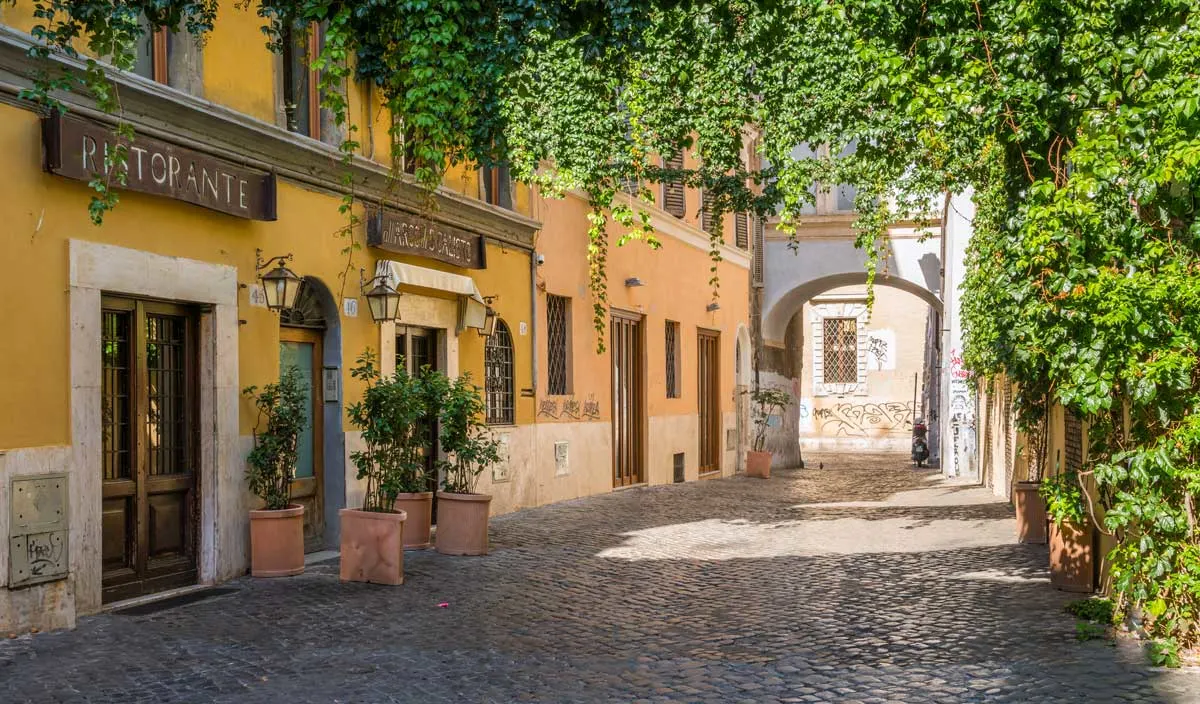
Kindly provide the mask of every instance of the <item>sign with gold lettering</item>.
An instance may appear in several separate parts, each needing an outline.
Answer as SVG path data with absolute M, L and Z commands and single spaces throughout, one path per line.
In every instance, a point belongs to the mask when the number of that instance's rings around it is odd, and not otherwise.
M 368 245 L 389 251 L 431 258 L 460 267 L 474 269 L 486 269 L 486 257 L 484 240 L 481 235 L 442 223 L 428 220 L 414 214 L 391 210 L 368 209 L 366 214 Z
M 138 134 L 130 141 L 116 137 L 112 127 L 68 115 L 56 114 L 43 119 L 44 166 L 47 171 L 68 178 L 85 181 L 107 175 L 106 156 L 123 143 L 127 149 L 123 170 L 126 182 L 122 187 L 115 177 L 109 183 L 117 188 L 168 197 L 243 218 L 270 221 L 277 220 L 275 178 L 273 174 L 248 169 L 224 160 Z

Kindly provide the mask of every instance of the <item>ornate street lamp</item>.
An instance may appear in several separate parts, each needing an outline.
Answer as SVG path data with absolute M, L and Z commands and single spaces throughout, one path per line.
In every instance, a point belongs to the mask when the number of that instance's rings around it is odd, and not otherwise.
M 360 290 L 366 299 L 371 316 L 374 322 L 378 323 L 399 320 L 399 306 L 401 295 L 397 290 L 388 283 L 387 276 L 379 275 L 372 277 L 369 281 L 364 278 L 364 271 L 360 269 Z M 370 283 L 374 283 L 373 287 L 369 291 L 365 288 Z
M 483 298 L 486 304 L 485 319 L 482 327 L 478 329 L 478 333 L 485 338 L 494 334 L 496 328 L 498 317 L 491 304 L 496 300 L 497 296 L 488 296 Z
M 277 312 L 294 307 L 303 280 L 284 265 L 284 262 L 294 259 L 291 253 L 262 260 L 262 249 L 256 249 L 256 272 L 260 272 L 275 263 L 275 268 L 259 276 L 262 285 L 267 306 L 271 310 Z

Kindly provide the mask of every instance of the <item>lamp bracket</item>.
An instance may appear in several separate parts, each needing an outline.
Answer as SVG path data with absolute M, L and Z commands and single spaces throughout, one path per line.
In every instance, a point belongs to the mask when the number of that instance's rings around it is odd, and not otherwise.
M 256 249 L 256 271 L 261 271 L 267 268 L 277 262 L 281 264 L 288 261 L 292 261 L 294 257 L 292 253 L 271 257 L 265 260 L 262 258 L 263 252 L 261 249 Z

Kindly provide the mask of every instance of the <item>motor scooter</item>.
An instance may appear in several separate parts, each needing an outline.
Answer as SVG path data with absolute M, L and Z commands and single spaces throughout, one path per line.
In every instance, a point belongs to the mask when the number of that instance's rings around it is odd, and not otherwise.
M 924 467 L 924 463 L 929 457 L 929 450 L 927 438 L 928 429 L 922 418 L 918 419 L 913 426 L 913 431 L 911 454 L 911 458 L 917 468 Z

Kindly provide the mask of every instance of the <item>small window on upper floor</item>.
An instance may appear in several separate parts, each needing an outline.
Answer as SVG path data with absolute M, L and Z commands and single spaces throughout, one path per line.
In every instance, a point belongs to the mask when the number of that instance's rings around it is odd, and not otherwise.
M 685 193 L 684 183 L 680 180 L 667 180 L 662 183 L 662 199 L 660 206 L 668 213 L 677 218 L 684 218 L 686 214 Z M 663 167 L 667 169 L 680 170 L 684 168 L 683 154 L 680 153 L 670 158 L 664 160 Z
M 749 216 L 746 212 L 735 213 L 734 219 L 735 225 L 735 242 L 737 247 L 744 250 L 749 249 Z
M 508 209 L 513 209 L 512 192 L 512 185 L 508 165 L 496 165 L 494 166 L 482 166 L 479 171 L 484 199 L 487 203 Z
M 167 84 L 169 79 L 168 67 L 169 45 L 169 33 L 164 27 L 153 31 L 144 16 L 140 22 L 143 32 L 136 41 L 134 63 L 132 70 L 136 74 L 163 84 Z
M 319 73 L 310 66 L 319 52 L 320 42 L 320 29 L 318 24 L 294 25 L 285 29 L 283 40 L 282 62 L 283 76 L 283 105 L 287 130 L 320 140 L 320 124 Z

